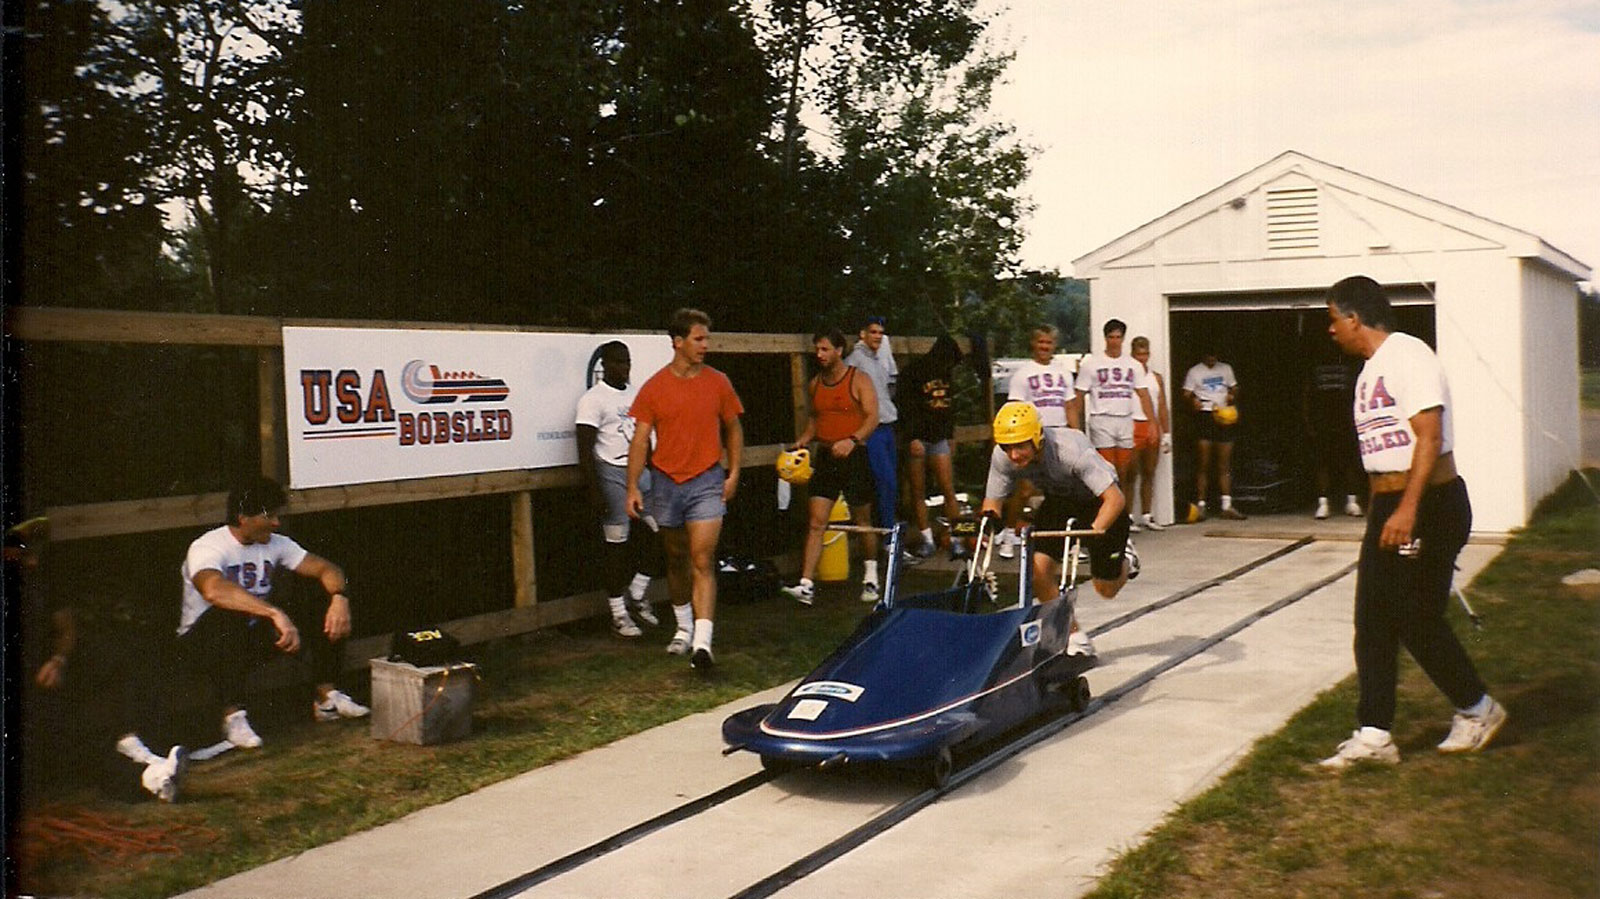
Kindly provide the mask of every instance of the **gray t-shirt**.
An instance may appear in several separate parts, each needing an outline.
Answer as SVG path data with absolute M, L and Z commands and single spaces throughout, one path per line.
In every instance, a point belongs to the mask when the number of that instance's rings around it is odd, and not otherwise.
M 1016 466 L 999 445 L 992 450 L 984 497 L 991 499 L 1003 499 L 1010 496 L 1018 479 L 1027 479 L 1049 496 L 1054 495 L 1072 498 L 1084 498 L 1086 490 L 1095 497 L 1117 483 L 1116 471 L 1093 447 L 1081 431 L 1059 428 L 1045 428 L 1040 450 L 1033 463 L 1025 467 Z

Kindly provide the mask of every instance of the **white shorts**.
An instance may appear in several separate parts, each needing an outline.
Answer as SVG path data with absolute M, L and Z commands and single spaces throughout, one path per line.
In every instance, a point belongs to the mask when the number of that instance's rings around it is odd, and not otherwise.
M 1089 415 L 1087 434 L 1093 447 L 1097 449 L 1110 448 L 1133 448 L 1134 424 L 1131 416 Z

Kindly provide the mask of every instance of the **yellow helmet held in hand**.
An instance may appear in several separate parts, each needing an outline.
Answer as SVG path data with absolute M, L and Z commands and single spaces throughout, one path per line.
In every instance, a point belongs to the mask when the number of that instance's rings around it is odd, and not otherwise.
M 993 439 L 996 444 L 1003 446 L 1031 442 L 1037 447 L 1042 441 L 1043 427 L 1038 411 L 1031 403 L 1023 401 L 1009 401 L 998 410 L 993 423 Z
M 778 475 L 782 480 L 792 484 L 801 485 L 805 484 L 811 479 L 813 472 L 810 460 L 809 449 L 801 448 L 786 450 L 780 453 L 776 461 L 776 467 Z
M 1212 414 L 1215 421 L 1218 425 L 1229 426 L 1234 424 L 1238 421 L 1239 415 L 1237 407 L 1232 405 L 1224 405 L 1215 409 Z

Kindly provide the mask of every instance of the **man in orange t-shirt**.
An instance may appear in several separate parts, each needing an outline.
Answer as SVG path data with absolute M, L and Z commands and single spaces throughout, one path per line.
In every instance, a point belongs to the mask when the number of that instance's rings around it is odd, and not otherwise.
M 688 654 L 695 670 L 707 674 L 714 665 L 712 642 L 716 595 L 714 558 L 727 505 L 737 490 L 744 439 L 740 417 L 743 406 L 727 375 L 705 364 L 710 338 L 710 318 L 698 309 L 678 309 L 668 326 L 675 355 L 667 365 L 644 383 L 630 409 L 637 425 L 629 449 L 627 480 L 628 514 L 635 519 L 648 512 L 660 526 L 668 561 L 668 584 L 678 629 L 666 650 L 677 655 Z M 652 473 L 650 497 L 642 495 L 639 484 L 648 457 Z M 657 443 L 651 450 L 651 434 Z

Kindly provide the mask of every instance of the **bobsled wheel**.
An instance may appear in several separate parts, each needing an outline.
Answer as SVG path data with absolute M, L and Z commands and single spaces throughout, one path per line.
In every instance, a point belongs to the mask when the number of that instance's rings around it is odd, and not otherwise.
M 775 775 L 780 775 L 797 770 L 802 766 L 796 762 L 772 755 L 761 755 L 760 759 L 763 769 Z
M 929 761 L 927 773 L 929 782 L 934 788 L 943 789 L 947 784 L 955 768 L 955 763 L 953 755 L 948 747 L 942 747 L 936 755 Z
M 1091 690 L 1087 679 L 1080 675 L 1072 683 L 1070 687 L 1070 708 L 1075 713 L 1082 713 L 1086 710 L 1092 698 Z

